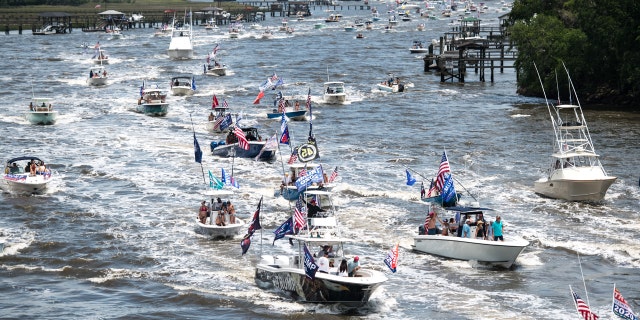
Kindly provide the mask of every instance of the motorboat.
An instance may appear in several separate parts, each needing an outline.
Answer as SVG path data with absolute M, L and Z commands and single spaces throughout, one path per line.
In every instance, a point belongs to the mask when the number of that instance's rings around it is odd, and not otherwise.
M 339 15 L 334 14 L 330 14 L 324 21 L 327 23 L 331 23 L 340 22 L 341 20 L 341 16 Z
M 9 192 L 16 194 L 40 194 L 46 191 L 48 185 L 53 179 L 53 175 L 51 169 L 45 165 L 44 161 L 37 157 L 33 156 L 23 156 L 10 159 L 6 162 L 3 178 L 3 186 Z
M 418 32 L 419 31 L 424 31 L 425 29 L 425 24 L 423 23 L 419 23 L 421 24 L 418 24 L 416 28 Z
M 283 181 L 279 187 L 274 190 L 274 197 L 282 197 L 290 201 L 299 199 L 300 192 L 295 184 L 296 181 L 302 171 L 306 171 L 307 172 L 312 171 L 318 168 L 319 164 L 309 162 L 307 163 L 293 163 L 288 165 L 288 170 L 285 174 Z M 329 183 L 323 176 L 322 182 L 313 182 L 305 189 L 309 191 L 320 190 L 331 191 L 335 184 Z
M 207 130 L 216 133 L 226 132 L 233 124 L 233 118 L 228 110 L 229 108 L 225 106 L 215 106 L 213 111 L 209 114 L 209 119 L 206 125 Z
M 172 32 L 170 44 L 167 53 L 171 59 L 193 59 L 193 46 L 192 42 L 193 40 L 192 25 L 191 20 L 189 24 L 184 23 L 179 27 L 174 28 Z
M 324 83 L 324 103 L 329 104 L 342 104 L 346 102 L 346 94 L 344 84 L 344 82 L 334 81 L 329 81 Z
M 288 21 L 287 19 L 283 19 L 279 28 L 279 31 L 284 31 L 286 32 L 288 28 Z
M 196 228 L 196 232 L 214 238 L 229 238 L 238 234 L 241 229 L 245 226 L 245 222 L 236 216 L 235 218 L 235 223 L 231 223 L 229 214 L 221 213 L 222 205 L 227 203 L 234 194 L 232 190 L 221 190 L 209 189 L 204 192 L 204 196 L 210 197 L 210 201 L 207 206 L 209 214 L 208 213 L 204 223 L 196 216 L 195 220 Z M 225 223 L 221 225 L 216 224 L 217 215 L 220 215 L 220 219 Z
M 207 54 L 206 63 L 203 67 L 203 71 L 205 75 L 212 76 L 225 76 L 227 72 L 227 66 L 219 62 L 217 55 L 217 46 L 208 56 Z
M 106 51 L 100 48 L 96 48 L 96 52 L 92 58 L 94 64 L 102 65 L 109 64 L 109 57 L 106 52 Z
M 95 86 L 103 86 L 107 84 L 108 76 L 106 69 L 104 66 L 95 66 L 90 68 L 89 76 L 86 81 L 88 85 Z
M 146 115 L 153 116 L 165 116 L 168 112 L 168 108 L 169 104 L 166 102 L 166 98 L 167 94 L 163 90 L 156 88 L 147 88 L 144 84 L 141 88 L 140 95 L 135 111 Z
M 107 29 L 107 33 L 110 34 L 111 38 L 111 40 L 124 39 L 125 37 L 121 29 L 117 27 L 114 27 L 110 29 Z
M 305 121 L 306 117 L 307 109 L 306 104 L 307 96 L 294 95 L 284 96 L 280 92 L 274 96 L 276 96 L 274 100 L 274 108 L 271 112 L 267 113 L 267 118 L 272 119 L 281 119 L 283 112 L 286 117 L 293 121 Z
M 228 37 L 232 39 L 239 38 L 239 36 L 243 30 L 243 25 L 238 23 L 235 23 L 231 25 L 228 32 Z
M 486 221 L 485 211 L 492 210 L 488 208 L 472 207 L 446 207 L 446 211 L 459 213 L 458 226 L 456 232 L 452 232 L 447 235 L 438 234 L 432 235 L 425 234 L 424 230 L 424 226 L 420 226 L 418 235 L 414 237 L 414 241 L 413 250 L 433 255 L 457 260 L 474 261 L 499 267 L 510 268 L 514 263 L 519 255 L 530 244 L 526 240 L 516 237 L 505 237 L 504 241 L 493 241 L 493 239 L 489 239 L 470 237 L 462 237 L 462 228 L 468 219 L 470 222 L 470 234 L 474 235 L 477 230 L 474 229 L 484 227 L 489 228 L 488 223 L 478 224 L 478 221 Z
M 414 54 L 417 53 L 427 53 L 429 52 L 429 48 L 424 46 L 422 42 L 422 41 L 415 40 L 409 49 L 410 53 Z
M 344 29 L 347 32 L 352 32 L 357 30 L 357 27 L 354 25 L 347 25 L 349 26 L 345 26 Z
M 33 97 L 30 102 L 29 109 L 25 116 L 28 121 L 32 124 L 41 125 L 50 125 L 55 124 L 58 115 L 58 111 L 55 111 L 50 98 L 38 97 Z
M 274 35 L 272 31 L 268 28 L 266 28 L 262 33 L 260 37 L 262 39 L 272 39 Z
M 365 36 L 361 33 L 358 33 L 356 36 L 357 39 L 363 39 L 364 37 Z
M 218 30 L 219 29 L 214 19 L 208 19 L 205 25 L 204 26 L 205 30 L 212 31 Z
M 305 121 L 306 119 L 306 115 L 307 111 L 305 110 L 295 110 L 291 111 L 286 111 L 284 112 L 286 117 L 293 121 Z M 267 113 L 267 118 L 272 119 L 280 119 L 282 116 L 282 112 L 277 112 L 279 111 L 276 109 L 269 113 Z
M 308 202 L 317 198 L 323 208 L 322 216 L 306 217 L 306 226 L 297 234 L 284 236 L 295 243 L 296 248 L 290 255 L 263 255 L 256 267 L 255 279 L 258 286 L 266 290 L 276 290 L 283 293 L 297 301 L 316 303 L 334 303 L 351 307 L 358 307 L 366 304 L 377 289 L 389 279 L 380 271 L 359 266 L 360 257 L 345 255 L 345 244 L 355 242 L 353 239 L 342 237 L 337 214 L 333 205 L 330 192 L 322 191 L 309 191 L 304 194 Z M 310 253 L 318 248 L 322 248 L 327 251 L 328 261 L 330 267 L 328 272 L 317 271 L 320 258 Z M 343 260 L 358 264 L 358 268 L 354 268 L 351 276 L 340 275 L 337 268 Z
M 276 153 L 276 149 L 263 150 L 266 143 L 259 134 L 257 128 L 253 127 L 244 127 L 246 128 L 241 128 L 249 145 L 248 151 L 239 145 L 238 139 L 233 130 L 230 129 L 225 140 L 219 141 L 212 141 L 210 144 L 211 151 L 213 155 L 221 157 L 231 157 L 250 158 L 252 159 L 259 155 L 261 156 L 256 160 L 263 161 L 271 161 L 275 159 Z
M 177 96 L 181 96 L 192 95 L 195 93 L 196 89 L 195 78 L 192 76 L 176 76 L 171 78 L 171 87 L 170 89 L 173 95 Z
M 399 78 L 395 77 L 391 74 L 390 73 L 388 80 L 385 80 L 377 84 L 377 88 L 381 91 L 396 93 L 397 92 L 404 92 L 405 90 L 405 84 L 401 82 Z
M 614 183 L 616 177 L 608 175 L 600 161 L 593 144 L 582 109 L 568 72 L 571 100 L 575 99 L 575 103 L 553 105 L 547 100 L 546 102 L 554 134 L 553 152 L 551 156 L 551 164 L 546 176 L 534 182 L 534 192 L 547 197 L 572 201 L 581 201 L 598 202 L 603 200 L 609 187 Z

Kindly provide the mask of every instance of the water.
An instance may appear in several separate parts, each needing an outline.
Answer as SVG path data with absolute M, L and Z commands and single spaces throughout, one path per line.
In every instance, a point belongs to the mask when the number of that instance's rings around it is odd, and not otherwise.
M 44 315 L 49 319 L 102 318 L 223 318 L 228 319 L 301 317 L 319 319 L 365 318 L 452 319 L 576 319 L 568 288 L 570 284 L 585 298 L 577 254 L 581 259 L 592 308 L 607 316 L 614 282 L 637 310 L 640 257 L 637 220 L 640 114 L 588 108 L 585 113 L 597 149 L 608 172 L 618 177 L 601 205 L 592 205 L 541 198 L 533 193 L 533 184 L 548 166 L 552 137 L 548 114 L 542 100 L 515 95 L 515 73 L 509 68 L 492 82 L 480 83 L 472 73 L 465 84 L 440 82 L 437 76 L 422 71 L 423 60 L 407 51 L 413 40 L 430 41 L 449 29 L 449 20 L 400 22 L 395 33 L 383 33 L 381 22 L 361 40 L 341 28 L 356 17 L 368 18 L 368 11 L 343 11 L 344 22 L 318 31 L 312 26 L 329 15 L 319 10 L 302 22 L 290 20 L 294 35 L 279 33 L 271 40 L 258 39 L 261 31 L 251 31 L 237 40 L 196 27 L 194 61 L 170 61 L 165 53 L 170 39 L 153 37 L 153 29 L 125 30 L 126 40 L 109 40 L 106 34 L 75 32 L 60 36 L 2 35 L 1 65 L 0 148 L 3 159 L 30 153 L 44 158 L 60 176 L 47 194 L 36 196 L 0 195 L 0 241 L 6 244 L 0 259 L 0 308 L 5 318 L 31 318 Z M 366 266 L 387 271 L 382 261 L 389 247 L 400 242 L 399 269 L 365 307 L 355 310 L 329 305 L 301 304 L 255 286 L 254 267 L 261 253 L 289 253 L 287 241 L 272 242 L 271 232 L 291 214 L 286 200 L 272 198 L 282 174 L 280 165 L 236 159 L 232 167 L 241 187 L 236 205 L 239 217 L 248 218 L 264 195 L 262 243 L 257 234 L 247 255 L 241 256 L 239 240 L 212 241 L 194 232 L 194 221 L 204 185 L 200 166 L 194 162 L 191 114 L 198 139 L 205 152 L 203 167 L 219 175 L 221 167 L 230 172 L 233 161 L 208 155 L 208 142 L 220 139 L 204 130 L 213 94 L 245 114 L 244 125 L 258 126 L 265 138 L 276 132 L 280 123 L 265 118 L 271 102 L 252 105 L 260 83 L 275 72 L 286 80 L 286 93 L 306 93 L 310 87 L 315 105 L 313 124 L 325 170 L 340 166 L 335 200 L 348 235 L 358 240 L 349 253 L 360 255 Z M 411 167 L 429 178 L 435 174 L 443 148 L 447 149 L 454 175 L 485 206 L 494 208 L 506 221 L 506 236 L 521 235 L 531 243 L 511 270 L 494 269 L 471 262 L 447 260 L 409 250 L 427 208 L 419 200 L 419 188 L 405 186 L 404 167 Z M 169 97 L 170 111 L 165 118 L 153 118 L 132 112 L 143 80 L 167 89 L 172 75 L 194 74 L 199 90 L 195 97 Z M 93 88 L 85 86 L 92 52 L 84 53 L 81 44 L 99 41 L 111 57 L 109 87 Z M 31 126 L 22 118 L 33 90 L 36 95 L 54 97 L 60 116 L 56 126 Z M 325 79 L 345 81 L 350 101 L 346 106 L 322 105 L 320 98 Z M 229 77 L 202 77 L 205 54 L 220 42 L 219 58 L 231 68 Z M 413 84 L 404 94 L 379 93 L 374 86 L 390 72 Z M 307 136 L 308 123 L 290 123 L 293 140 L 299 143 Z M 490 9 L 482 24 L 497 25 L 497 13 Z M 280 26 L 280 18 L 269 18 L 263 25 Z M 425 32 L 414 31 L 419 22 L 427 23 Z

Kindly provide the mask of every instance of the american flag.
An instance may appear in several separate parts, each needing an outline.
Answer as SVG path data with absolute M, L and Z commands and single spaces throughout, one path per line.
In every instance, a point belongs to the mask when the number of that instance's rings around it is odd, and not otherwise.
M 217 118 L 216 119 L 214 125 L 214 130 L 218 130 L 220 129 L 220 125 L 225 117 L 221 115 Z
M 592 312 L 587 304 L 570 288 L 577 310 L 582 316 L 585 320 L 596 320 L 599 318 L 596 314 Z
M 338 167 L 336 167 L 332 173 L 328 180 L 329 183 L 332 183 L 338 175 Z
M 241 148 L 245 150 L 249 150 L 250 149 L 249 144 L 247 140 L 243 130 L 239 127 L 236 126 L 234 130 L 234 133 L 235 135 L 238 139 L 238 144 Z
M 305 227 L 306 223 L 306 218 L 305 220 L 306 212 L 306 208 L 303 204 L 301 196 L 300 196 L 297 201 L 295 206 L 294 225 L 294 226 L 296 230 L 300 230 Z
M 446 150 L 443 154 L 438 172 L 436 178 L 435 185 L 438 190 L 442 190 L 444 183 L 445 178 L 445 174 L 450 173 L 450 168 L 448 160 L 446 154 Z
M 297 176 L 302 177 L 307 175 L 307 171 L 306 168 L 302 168 L 299 172 L 299 175 Z
M 223 102 L 223 106 L 224 108 L 228 108 L 228 104 L 226 100 L 226 98 Z
M 294 149 L 288 161 L 287 160 L 287 164 L 293 164 L 296 160 L 297 162 L 297 158 L 298 158 L 296 150 Z
M 214 94 L 212 98 L 212 109 L 214 109 L 214 108 L 219 106 L 219 105 L 216 95 Z

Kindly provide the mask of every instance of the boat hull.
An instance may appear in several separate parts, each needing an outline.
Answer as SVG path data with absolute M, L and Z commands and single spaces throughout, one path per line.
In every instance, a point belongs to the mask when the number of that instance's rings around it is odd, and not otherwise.
M 297 111 L 285 112 L 286 117 L 287 117 L 291 120 L 298 121 L 302 121 L 306 120 L 306 110 L 301 110 Z M 267 116 L 270 119 L 280 119 L 283 113 L 279 113 L 275 112 L 276 113 L 268 113 Z
M 14 175 L 12 174 L 7 174 L 3 176 L 3 183 L 7 191 L 16 194 L 40 194 L 45 192 L 47 188 L 49 182 L 52 180 L 51 175 L 41 175 L 31 176 L 27 174 Z
M 342 104 L 346 102 L 346 94 L 325 94 L 324 97 L 324 102 L 327 104 Z
M 249 150 L 245 150 L 239 147 L 237 143 L 226 145 L 227 144 L 219 145 L 212 149 L 212 154 L 216 156 L 225 157 L 234 157 L 232 156 L 243 158 L 255 158 L 259 154 L 263 147 L 265 143 L 264 141 L 249 141 Z M 260 156 L 259 161 L 271 161 L 275 158 L 276 154 L 276 150 L 265 150 Z
M 31 124 L 40 125 L 51 125 L 56 123 L 57 117 L 57 111 L 34 111 L 26 113 L 26 118 Z
M 168 112 L 168 103 L 156 103 L 148 104 L 144 103 L 136 106 L 136 111 L 143 114 L 151 116 L 165 116 Z
M 404 91 L 404 85 L 402 84 L 395 84 L 390 86 L 383 84 L 377 84 L 377 88 L 382 91 L 395 93 Z
M 196 232 L 201 234 L 206 235 L 212 238 L 228 238 L 233 237 L 238 234 L 241 229 L 245 226 L 245 222 L 237 217 L 236 220 L 236 224 L 228 224 L 228 221 L 226 226 L 218 226 L 215 224 L 210 224 L 210 218 L 207 218 L 207 220 L 204 224 L 200 222 L 198 218 L 196 218 Z M 225 220 L 228 220 L 227 216 Z
M 599 179 L 588 180 L 566 179 L 549 179 L 545 178 L 537 181 L 534 184 L 534 191 L 537 193 L 547 197 L 558 199 L 562 199 L 570 201 L 581 201 L 598 202 L 603 200 L 609 187 L 610 187 L 617 178 L 607 176 Z
M 460 260 L 476 261 L 507 268 L 511 267 L 521 252 L 528 246 L 528 241 L 521 239 L 516 239 L 504 241 L 493 241 L 480 239 L 464 238 L 452 236 L 432 235 L 419 235 L 414 237 L 414 244 L 413 249 L 417 251 L 443 257 Z
M 87 81 L 88 84 L 92 86 L 103 86 L 107 84 L 107 78 L 88 78 Z
M 352 307 L 358 307 L 367 303 L 372 295 L 380 285 L 388 279 L 381 272 L 372 270 L 358 271 L 355 277 L 341 277 L 336 275 L 318 272 L 313 280 L 306 277 L 304 268 L 295 268 L 273 262 L 273 257 L 269 257 L 271 261 L 262 261 L 257 265 L 255 277 L 257 285 L 264 289 L 280 289 L 299 301 L 317 303 L 337 303 Z M 287 258 L 293 260 L 293 257 L 278 257 L 279 260 Z
M 172 94 L 176 96 L 187 96 L 192 95 L 194 94 L 194 90 L 190 87 L 172 87 L 171 90 Z
M 225 76 L 226 74 L 226 67 L 216 67 L 208 69 L 205 72 L 206 75 L 213 76 Z
M 169 56 L 170 59 L 193 59 L 193 49 L 168 49 L 167 52 Z

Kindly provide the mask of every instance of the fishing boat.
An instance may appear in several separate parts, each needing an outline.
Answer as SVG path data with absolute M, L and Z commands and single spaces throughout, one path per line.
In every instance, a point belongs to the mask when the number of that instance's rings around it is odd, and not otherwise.
M 95 86 L 103 86 L 107 84 L 108 76 L 106 69 L 104 66 L 95 66 L 90 68 L 89 76 L 86 81 L 88 85 Z
M 598 202 L 603 200 L 609 187 L 613 184 L 616 178 L 607 174 L 599 159 L 599 155 L 595 151 L 583 112 L 568 71 L 565 66 L 566 73 L 569 81 L 569 103 L 554 105 L 546 100 L 547 109 L 549 113 L 554 134 L 553 152 L 551 156 L 551 164 L 546 176 L 534 182 L 534 189 L 536 193 L 547 197 L 572 201 L 583 201 Z
M 55 124 L 58 115 L 58 111 L 54 110 L 52 103 L 50 98 L 36 97 L 32 97 L 29 107 L 29 111 L 25 115 L 26 119 L 32 124 L 39 125 L 50 125 Z
M 195 93 L 196 89 L 195 78 L 192 76 L 176 76 L 171 78 L 171 85 L 170 89 L 173 95 L 177 96 L 181 96 L 192 95 Z
M 328 81 L 324 83 L 324 103 L 329 104 L 342 104 L 346 102 L 346 94 L 344 84 L 344 82 L 334 81 Z
M 275 289 L 283 291 L 297 301 L 317 303 L 336 303 L 351 307 L 358 307 L 367 303 L 372 295 L 388 278 L 381 272 L 373 269 L 361 267 L 354 270 L 351 276 L 339 275 L 337 266 L 344 260 L 359 264 L 360 257 L 356 256 L 351 257 L 345 254 L 345 244 L 356 242 L 353 239 L 342 237 L 337 215 L 331 199 L 331 193 L 320 191 L 311 191 L 304 194 L 309 199 L 324 197 L 321 205 L 325 208 L 322 216 L 310 217 L 306 218 L 306 227 L 296 235 L 286 235 L 286 237 L 297 244 L 297 248 L 291 255 L 263 255 L 256 267 L 255 279 L 258 286 L 267 290 Z M 321 257 L 313 257 L 310 250 L 316 250 L 317 247 L 327 251 L 327 258 L 330 267 L 328 272 L 317 272 L 318 266 L 315 261 L 319 261 Z
M 206 235 L 212 238 L 227 238 L 232 237 L 238 234 L 241 228 L 245 225 L 244 221 L 233 214 L 234 216 L 235 223 L 231 223 L 231 216 L 227 213 L 223 213 L 223 203 L 226 208 L 227 202 L 235 194 L 229 190 L 219 190 L 211 189 L 204 192 L 205 196 L 210 197 L 210 201 L 207 206 L 208 212 L 204 223 L 200 220 L 198 216 L 195 218 L 196 232 Z M 222 222 L 220 225 L 216 224 L 216 219 L 219 217 Z
M 165 116 L 168 111 L 168 104 L 166 101 L 166 94 L 163 90 L 156 88 L 147 88 L 144 84 L 141 88 L 140 95 L 135 111 L 146 115 L 153 116 Z
M 381 91 L 396 93 L 399 92 L 404 92 L 405 90 L 405 84 L 402 83 L 398 77 L 394 77 L 390 73 L 388 81 L 387 79 L 377 84 L 377 88 Z
M 5 166 L 3 178 L 3 186 L 9 192 L 17 194 L 39 194 L 45 192 L 49 183 L 53 180 L 53 175 L 51 171 L 40 158 L 33 156 L 22 156 L 7 160 Z
M 264 148 L 267 141 L 263 140 L 259 134 L 257 128 L 253 127 L 241 128 L 242 133 L 247 141 L 248 149 L 243 148 L 238 141 L 238 134 L 235 129 L 229 131 L 225 140 L 217 141 L 212 141 L 210 144 L 211 151 L 213 155 L 221 157 L 231 157 L 250 158 L 252 159 L 259 155 L 258 161 L 272 161 L 276 155 L 276 149 L 270 149 Z
M 192 25 L 192 21 L 189 23 L 184 22 L 180 27 L 175 27 L 171 35 L 171 39 L 169 47 L 167 51 L 168 54 L 171 59 L 193 59 L 193 46 L 192 42 L 193 40 Z
M 414 245 L 412 245 L 413 250 L 437 256 L 453 259 L 469 261 L 473 261 L 494 266 L 506 268 L 510 268 L 520 254 L 529 244 L 526 240 L 515 237 L 505 237 L 504 241 L 493 241 L 493 239 L 475 238 L 475 236 L 469 237 L 462 237 L 462 231 L 464 224 L 468 221 L 469 229 L 471 235 L 475 235 L 476 228 L 489 228 L 488 224 L 487 226 L 485 212 L 493 209 L 476 207 L 449 207 L 445 209 L 450 212 L 459 214 L 458 224 L 456 232 L 452 232 L 448 235 L 436 234 L 425 234 L 424 226 L 420 226 L 418 235 L 414 237 Z M 483 224 L 478 222 L 483 220 Z

